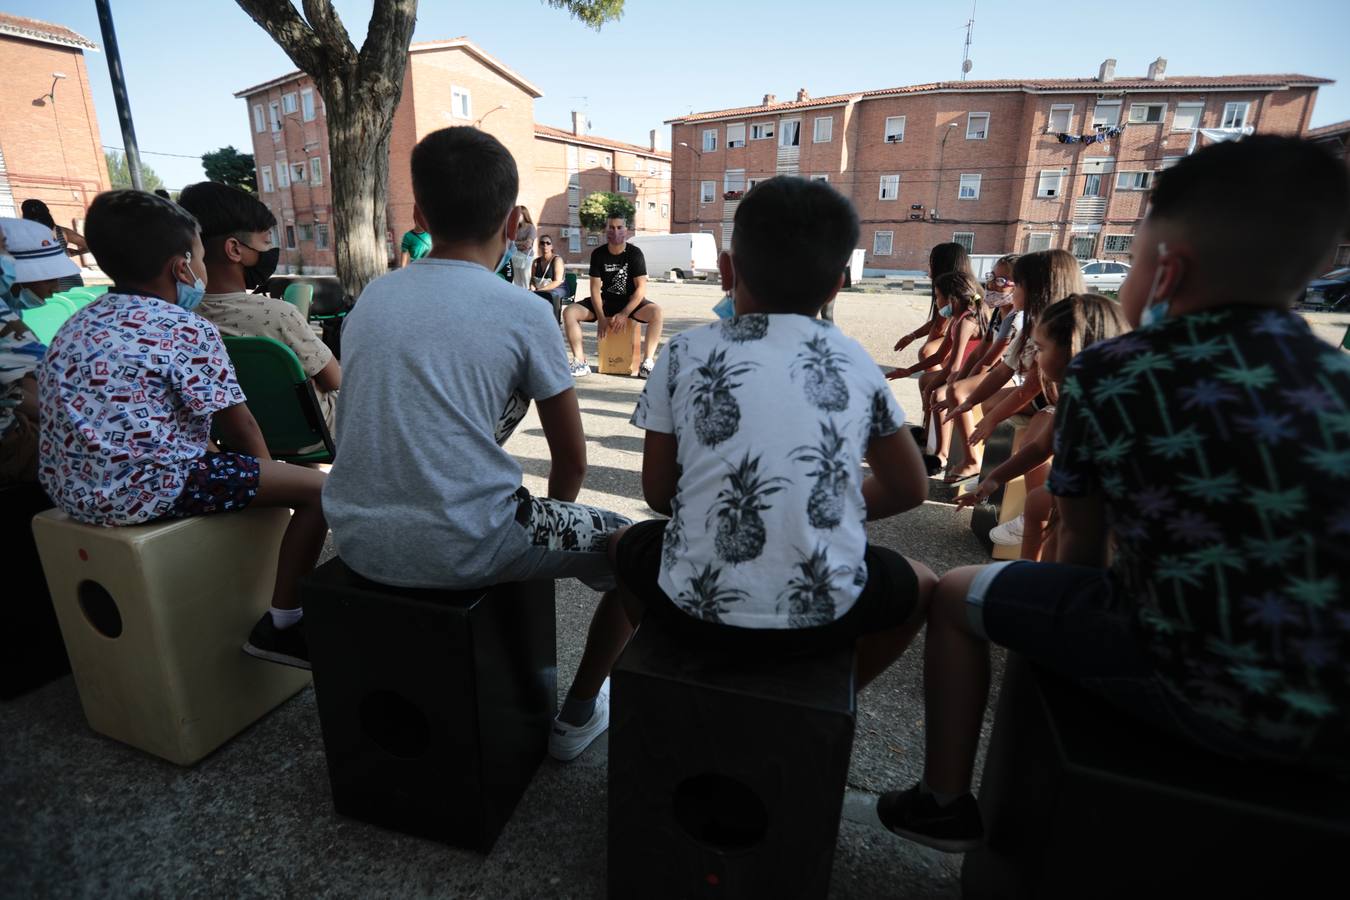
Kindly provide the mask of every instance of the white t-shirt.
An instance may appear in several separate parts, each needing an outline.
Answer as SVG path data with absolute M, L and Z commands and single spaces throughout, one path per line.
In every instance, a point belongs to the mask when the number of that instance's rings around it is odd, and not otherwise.
M 675 604 L 692 616 L 733 626 L 772 629 L 826 625 L 850 610 L 866 581 L 862 460 L 870 439 L 895 433 L 904 419 L 880 370 L 860 345 L 827 322 L 792 313 L 735 317 L 688 331 L 672 339 L 648 380 L 631 422 L 640 428 L 675 435 L 680 476 L 664 541 L 659 584 Z

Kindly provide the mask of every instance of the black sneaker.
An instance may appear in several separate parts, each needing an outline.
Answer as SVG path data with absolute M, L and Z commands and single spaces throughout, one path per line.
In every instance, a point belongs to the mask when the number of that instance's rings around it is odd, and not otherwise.
M 273 623 L 270 612 L 265 612 L 253 629 L 243 649 L 245 653 L 257 658 L 307 670 L 311 669 L 303 619 L 289 628 L 279 630 Z
M 954 853 L 970 851 L 979 847 L 983 841 L 983 827 L 977 802 L 972 794 L 966 793 L 946 807 L 940 807 L 932 794 L 920 794 L 919 785 L 908 790 L 887 792 L 880 797 L 877 806 L 877 813 L 883 824 L 893 833 L 941 851 Z

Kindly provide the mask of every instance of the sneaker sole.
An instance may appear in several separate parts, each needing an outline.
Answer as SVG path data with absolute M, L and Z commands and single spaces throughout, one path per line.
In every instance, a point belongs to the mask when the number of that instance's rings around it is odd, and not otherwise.
M 929 835 L 887 826 L 883 822 L 884 827 L 893 834 L 919 844 L 947 853 L 963 853 L 980 848 L 983 844 L 983 838 L 949 839 L 935 838 Z
M 312 672 L 312 666 L 310 662 L 293 656 L 260 649 L 247 642 L 242 649 L 244 653 L 258 659 L 274 663 L 290 666 Z
M 583 740 L 576 734 L 569 735 L 570 740 L 579 740 L 578 744 L 574 745 L 570 744 L 565 747 L 556 747 L 553 739 L 555 735 L 551 731 L 548 751 L 549 755 L 554 759 L 564 763 L 574 760 L 588 749 L 600 735 L 606 732 L 608 728 L 608 715 L 602 726 L 596 729 L 593 734 Z
M 1002 546 L 1021 546 L 1023 539 L 1020 534 L 1014 538 L 1008 538 L 996 537 L 991 534 L 990 539 L 994 544 Z

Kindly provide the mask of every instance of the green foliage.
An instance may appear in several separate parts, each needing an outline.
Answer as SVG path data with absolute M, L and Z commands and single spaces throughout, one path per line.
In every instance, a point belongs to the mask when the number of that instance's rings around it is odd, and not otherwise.
M 129 169 L 125 156 L 122 152 L 113 150 L 105 150 L 105 159 L 111 183 L 112 189 L 127 189 L 132 187 L 132 183 Z M 142 161 L 141 166 L 142 186 L 144 190 L 151 191 L 163 187 L 163 181 L 151 168 Z
M 614 216 L 623 216 L 625 220 L 631 224 L 636 210 L 634 203 L 624 196 L 611 192 L 595 192 L 586 197 L 579 206 L 578 217 L 582 225 L 589 230 L 595 231 L 603 229 L 607 219 Z
M 623 13 L 624 0 L 544 0 L 550 7 L 565 9 L 575 18 L 597 31 L 606 22 L 619 19 Z
M 209 180 L 233 186 L 249 192 L 255 192 L 256 175 L 254 157 L 250 154 L 241 153 L 232 146 L 226 146 L 216 151 L 204 154 L 201 159 L 204 171 Z

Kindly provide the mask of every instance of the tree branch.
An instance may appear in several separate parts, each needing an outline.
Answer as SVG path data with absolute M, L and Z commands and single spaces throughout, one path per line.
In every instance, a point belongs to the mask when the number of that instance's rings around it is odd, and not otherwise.
M 324 68 L 325 46 L 301 17 L 289 0 L 236 0 L 239 6 L 277 42 L 299 69 L 312 74 Z
M 302 7 L 307 21 L 328 52 L 330 64 L 334 64 L 346 71 L 356 64 L 356 50 L 345 27 L 335 9 L 332 0 L 303 0 Z
M 416 22 L 418 0 L 375 0 L 368 27 L 367 36 L 359 55 L 360 81 L 373 86 L 387 80 L 397 98 L 401 93 L 409 46 Z

